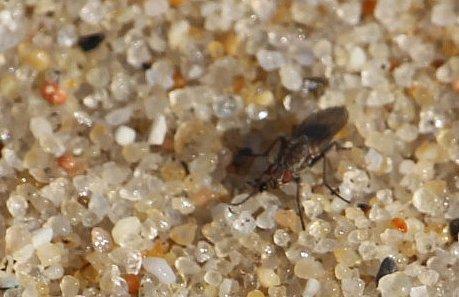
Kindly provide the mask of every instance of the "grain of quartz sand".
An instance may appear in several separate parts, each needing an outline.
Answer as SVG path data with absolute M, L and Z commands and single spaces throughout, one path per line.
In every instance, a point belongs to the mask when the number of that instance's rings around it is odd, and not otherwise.
M 459 217 L 458 138 L 459 45 L 456 3 L 450 0 L 424 1 L 368 0 L 322 1 L 284 1 L 254 0 L 242 1 L 138 0 L 26 1 L 14 0 L 0 2 L 0 235 L 0 284 L 3 296 L 177 296 L 333 296 L 455 296 L 459 295 L 457 223 Z M 264 151 L 278 135 L 285 135 L 315 111 L 342 105 L 349 111 L 349 121 L 334 139 L 351 145 L 351 149 L 330 154 L 331 174 L 341 196 L 352 203 L 341 201 L 322 186 L 322 169 L 317 165 L 301 174 L 303 188 L 299 196 L 306 222 L 303 232 L 296 209 L 294 185 L 285 184 L 276 191 L 259 193 L 231 213 L 227 204 L 242 199 L 231 194 L 245 187 L 243 177 L 235 173 L 234 154 L 245 146 L 256 152 Z M 256 178 L 266 165 L 262 159 L 244 162 L 248 178 Z M 390 258 L 397 267 L 378 274 L 388 262 Z M 314 85 L 325 79 L 329 84 L 316 93 Z

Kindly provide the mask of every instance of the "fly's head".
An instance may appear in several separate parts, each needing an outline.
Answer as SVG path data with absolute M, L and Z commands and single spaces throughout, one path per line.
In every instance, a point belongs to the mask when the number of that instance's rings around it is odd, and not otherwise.
M 267 187 L 268 188 L 275 189 L 279 187 L 280 185 L 291 182 L 294 178 L 294 171 L 286 167 L 281 164 L 272 164 L 267 170 L 264 174 L 262 178 L 263 181 L 259 183 Z

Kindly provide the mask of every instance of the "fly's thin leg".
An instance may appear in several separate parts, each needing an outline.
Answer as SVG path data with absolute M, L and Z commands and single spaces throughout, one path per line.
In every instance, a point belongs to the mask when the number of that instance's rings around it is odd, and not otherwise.
M 334 141 L 329 144 L 316 156 L 314 156 L 310 161 L 309 159 L 308 166 L 311 167 L 312 167 L 319 161 L 333 148 L 337 149 L 338 150 L 344 150 L 348 148 L 343 147 L 339 142 L 335 141 Z
M 297 187 L 296 196 L 297 209 L 300 219 L 303 232 L 305 230 L 304 213 L 303 207 L 302 207 L 300 199 L 301 193 L 301 181 L 299 177 L 295 178 L 295 182 Z
M 277 143 L 281 142 L 280 143 L 279 153 L 280 151 L 281 153 L 286 145 L 287 141 L 286 137 L 282 136 L 280 136 L 275 139 L 275 141 L 261 154 L 259 155 L 267 157 L 268 155 L 277 144 Z
M 234 207 L 239 206 L 243 204 L 253 197 L 255 197 L 253 196 L 259 192 L 260 191 L 256 190 L 254 191 L 253 191 L 246 197 L 241 201 L 239 202 L 233 203 L 229 203 L 227 204 Z
M 322 149 L 321 153 L 311 159 L 308 163 L 310 167 L 314 166 L 317 162 L 323 159 L 323 183 L 326 188 L 334 195 L 347 203 L 351 203 L 349 201 L 345 199 L 332 187 L 330 185 L 327 180 L 328 175 L 326 167 L 327 169 L 326 163 L 327 165 L 328 159 L 327 160 L 326 155 L 332 148 L 341 149 L 346 149 L 341 146 L 338 142 L 334 141 L 333 140 L 323 151 Z
M 334 195 L 347 203 L 351 203 L 349 201 L 344 198 L 332 187 L 330 185 L 327 180 L 328 175 L 327 174 L 327 166 L 328 160 L 326 157 L 326 155 L 324 155 L 323 158 L 323 185 Z
M 280 147 L 279 147 L 275 162 L 277 162 L 280 158 L 281 156 L 284 152 L 285 148 L 287 145 L 287 140 L 285 137 L 281 136 L 279 137 L 278 137 L 274 143 L 268 148 L 267 153 L 268 154 L 274 148 L 278 141 L 279 143 L 280 141 Z M 269 159 L 268 160 L 269 162 Z

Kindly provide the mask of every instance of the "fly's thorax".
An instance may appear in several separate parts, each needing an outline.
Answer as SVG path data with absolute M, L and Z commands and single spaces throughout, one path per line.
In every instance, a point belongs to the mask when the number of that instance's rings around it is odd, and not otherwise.
M 293 172 L 298 172 L 305 168 L 307 160 L 311 154 L 311 147 L 306 137 L 299 137 L 294 139 L 288 144 L 283 153 L 279 161 L 280 165 L 282 168 L 282 174 L 285 170 L 289 170 Z
M 259 182 L 260 185 L 266 185 L 269 189 L 274 189 L 278 188 L 280 183 L 279 182 L 281 179 L 284 171 L 282 167 L 277 164 L 271 164 L 264 173 L 260 179 Z

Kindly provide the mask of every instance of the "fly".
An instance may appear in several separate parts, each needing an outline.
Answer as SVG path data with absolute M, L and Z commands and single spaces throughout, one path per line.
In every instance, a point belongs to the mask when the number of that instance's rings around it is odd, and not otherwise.
M 237 206 L 243 204 L 256 194 L 268 190 L 277 189 L 281 185 L 293 181 L 297 183 L 297 187 L 296 200 L 303 230 L 305 227 L 303 213 L 300 201 L 300 176 L 303 171 L 314 166 L 319 160 L 324 159 L 323 166 L 323 183 L 331 193 L 349 204 L 349 202 L 341 196 L 330 185 L 326 180 L 327 161 L 326 154 L 333 148 L 340 148 L 339 142 L 333 141 L 333 137 L 345 126 L 348 120 L 348 113 L 345 107 L 333 107 L 315 112 L 308 117 L 297 127 L 296 127 L 290 137 L 281 137 L 277 138 L 267 151 L 261 154 L 250 154 L 253 156 L 266 156 L 271 153 L 276 146 L 278 147 L 273 160 L 269 166 L 254 183 L 254 190 L 245 198 L 241 201 L 236 203 L 230 203 L 231 206 Z

